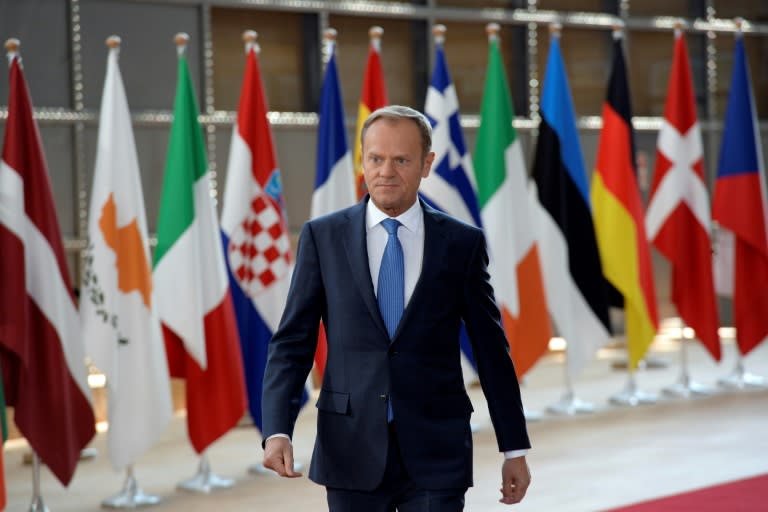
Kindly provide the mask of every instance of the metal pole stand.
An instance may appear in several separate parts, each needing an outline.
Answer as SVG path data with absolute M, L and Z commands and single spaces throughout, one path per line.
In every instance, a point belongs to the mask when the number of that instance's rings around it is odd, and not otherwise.
M 41 463 L 38 455 L 33 451 L 32 462 L 33 494 L 29 510 L 29 512 L 49 512 L 49 509 L 45 505 L 42 498 L 40 490 L 40 471 Z
M 573 416 L 577 414 L 584 414 L 593 413 L 595 409 L 593 404 L 583 401 L 576 397 L 568 370 L 567 364 L 564 365 L 565 373 L 565 391 L 559 401 L 547 407 L 547 412 L 557 415 L 562 415 Z
M 746 389 L 763 389 L 768 388 L 768 384 L 764 377 L 747 372 L 744 367 L 743 356 L 739 352 L 736 367 L 732 373 L 718 381 L 719 386 L 723 388 L 732 390 L 737 389 L 741 390 Z
M 248 466 L 247 470 L 249 474 L 259 475 L 264 474 L 276 474 L 272 470 L 267 468 L 261 463 L 255 463 Z M 294 461 L 294 471 L 301 472 L 305 466 L 300 462 Z
M 707 396 L 715 393 L 714 388 L 700 384 L 690 378 L 688 367 L 687 345 L 689 341 L 687 337 L 683 336 L 680 339 L 681 373 L 677 381 L 673 384 L 662 389 L 663 393 L 668 396 L 680 398 L 690 398 L 694 396 Z
M 209 494 L 216 489 L 224 489 L 234 487 L 234 480 L 220 477 L 212 472 L 206 455 L 202 454 L 200 458 L 200 462 L 197 473 L 192 478 L 183 481 L 177 484 L 177 488 L 187 491 Z
M 162 500 L 157 496 L 149 495 L 145 494 L 138 484 L 134 474 L 132 465 L 128 465 L 126 469 L 126 479 L 122 491 L 114 497 L 103 500 L 101 506 L 105 508 L 123 508 L 132 509 L 142 507 L 156 505 Z
M 630 371 L 628 377 L 628 381 L 624 390 L 609 399 L 610 403 L 616 405 L 629 406 L 633 407 L 639 405 L 652 404 L 656 403 L 657 399 L 656 395 L 644 392 L 637 389 L 633 371 Z
M 528 422 L 535 422 L 543 420 L 543 414 L 537 411 L 528 409 L 524 407 L 523 409 L 525 420 Z

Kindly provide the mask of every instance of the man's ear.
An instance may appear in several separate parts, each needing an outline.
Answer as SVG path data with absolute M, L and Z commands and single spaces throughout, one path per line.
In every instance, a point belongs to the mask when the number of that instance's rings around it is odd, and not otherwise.
M 424 163 L 421 176 L 424 178 L 428 177 L 433 163 L 435 158 L 435 152 L 430 151 L 426 157 Z

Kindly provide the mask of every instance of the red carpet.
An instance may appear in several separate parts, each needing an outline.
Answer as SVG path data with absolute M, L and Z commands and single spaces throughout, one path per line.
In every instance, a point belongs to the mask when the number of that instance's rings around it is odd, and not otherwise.
M 618 508 L 612 509 L 605 512 L 694 512 L 768 512 L 768 474 L 754 477 L 718 485 Z

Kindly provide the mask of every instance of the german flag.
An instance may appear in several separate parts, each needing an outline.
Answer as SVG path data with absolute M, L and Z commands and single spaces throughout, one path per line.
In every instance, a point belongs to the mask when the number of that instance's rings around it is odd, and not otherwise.
M 643 205 L 637 182 L 635 163 L 635 148 L 631 120 L 632 115 L 626 69 L 621 41 L 621 32 L 617 30 L 614 34 L 613 59 L 606 100 L 602 112 L 603 125 L 598 142 L 597 162 L 591 186 L 591 196 L 593 208 L 593 218 L 604 275 L 624 299 L 625 322 L 630 368 L 635 369 L 646 353 L 657 331 L 658 321 L 650 252 L 645 229 Z
M 380 54 L 381 50 L 381 38 L 384 30 L 380 27 L 372 26 L 369 31 L 370 42 L 366 67 L 364 73 L 360 103 L 354 141 L 353 140 L 354 155 L 353 159 L 355 176 L 355 187 L 358 199 L 362 198 L 367 192 L 363 178 L 362 163 L 361 133 L 364 122 L 372 112 L 388 104 L 387 92 L 383 72 Z

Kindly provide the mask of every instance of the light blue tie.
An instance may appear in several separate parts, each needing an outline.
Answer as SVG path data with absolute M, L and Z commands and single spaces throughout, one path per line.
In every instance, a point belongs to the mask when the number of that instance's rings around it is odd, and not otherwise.
M 403 313 L 404 305 L 404 257 L 402 247 L 397 236 L 397 231 L 400 225 L 399 221 L 389 218 L 381 223 L 388 233 L 388 238 L 382 258 L 378 277 L 377 298 L 380 311 L 391 341 L 394 336 Z M 387 400 L 387 421 L 391 422 L 393 418 L 391 400 Z

